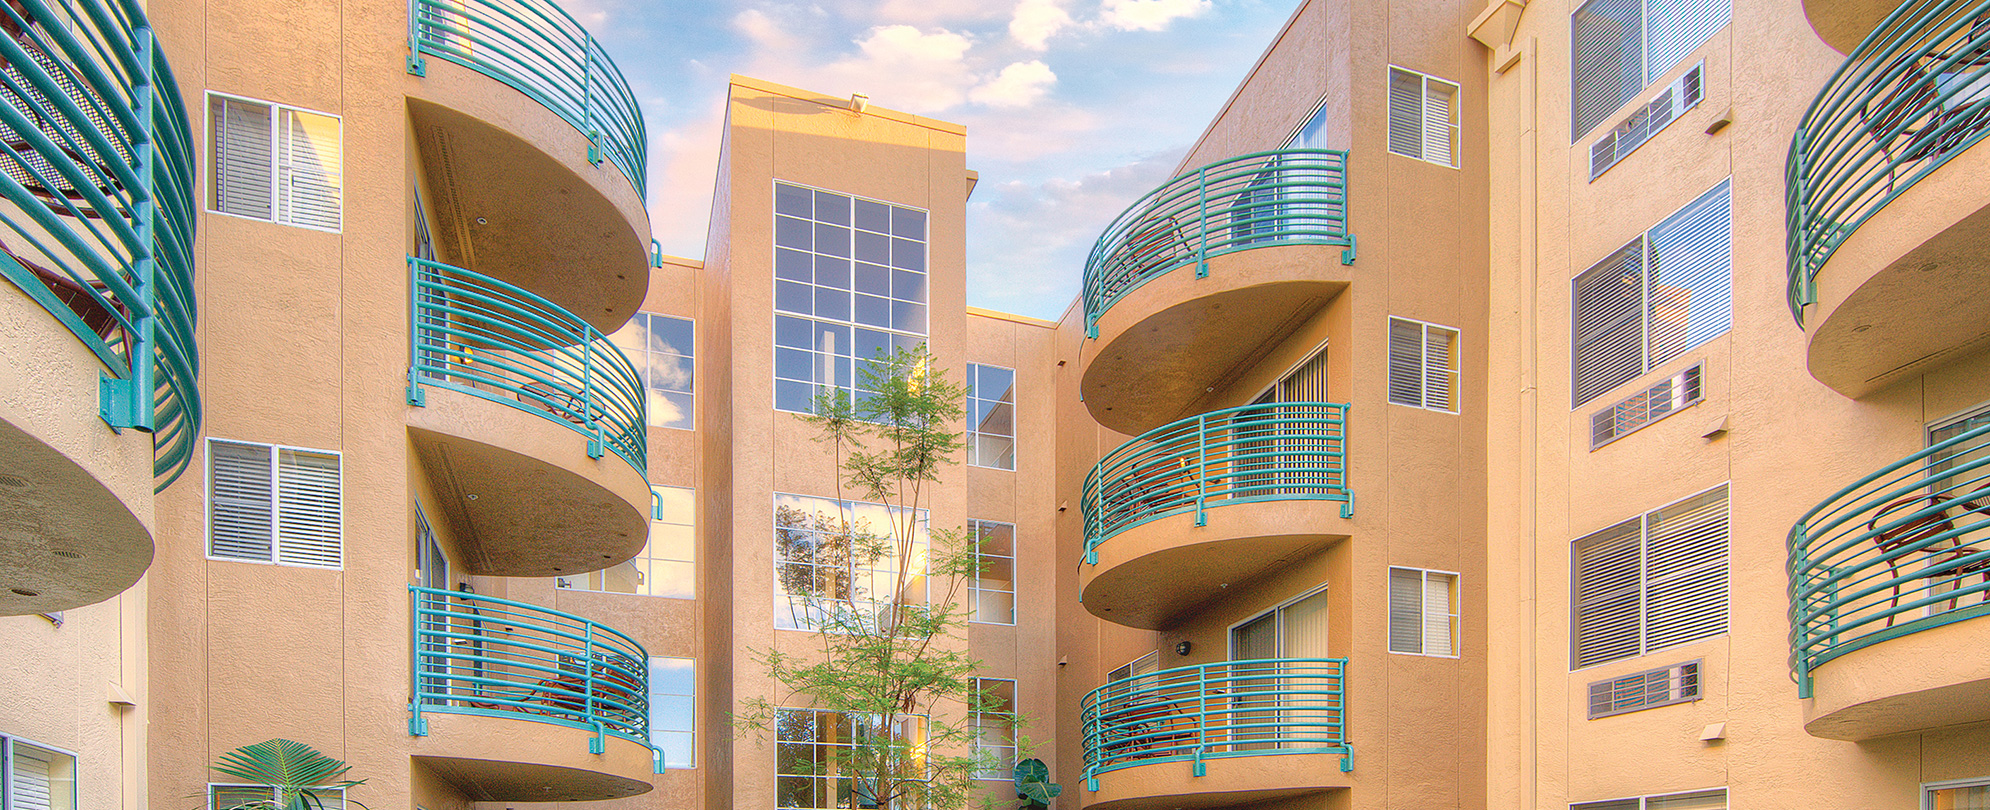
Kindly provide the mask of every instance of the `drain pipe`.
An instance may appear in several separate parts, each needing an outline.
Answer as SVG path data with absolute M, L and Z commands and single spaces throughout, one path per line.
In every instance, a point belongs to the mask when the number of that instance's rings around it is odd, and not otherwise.
M 1519 506 L 1520 578 L 1519 735 L 1520 807 L 1524 810 L 1538 809 L 1539 762 L 1538 751 L 1538 602 L 1538 486 L 1539 276 L 1538 42 L 1531 36 L 1525 42 L 1520 62 L 1519 137 L 1519 201 L 1520 299 Z

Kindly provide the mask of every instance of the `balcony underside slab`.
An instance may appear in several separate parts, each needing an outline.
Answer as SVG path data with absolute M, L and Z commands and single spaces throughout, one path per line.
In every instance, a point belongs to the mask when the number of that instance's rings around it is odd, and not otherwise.
M 1146 629 L 1164 629 L 1193 614 L 1199 606 L 1239 589 L 1249 582 L 1347 538 L 1351 522 L 1341 517 L 1342 502 L 1318 500 L 1294 500 L 1230 504 L 1206 510 L 1206 525 L 1196 526 L 1194 512 L 1167 516 L 1131 527 L 1105 540 L 1098 548 L 1098 564 L 1080 565 L 1081 599 L 1089 612 L 1116 624 Z

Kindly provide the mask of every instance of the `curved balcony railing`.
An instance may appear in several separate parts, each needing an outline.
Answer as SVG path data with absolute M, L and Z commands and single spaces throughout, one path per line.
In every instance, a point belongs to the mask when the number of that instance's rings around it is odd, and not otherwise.
M 1990 424 L 1942 441 L 1864 477 L 1811 509 L 1790 531 L 1788 551 L 1791 663 L 1802 697 L 1809 697 L 1811 675 L 1821 664 L 1867 646 L 1955 622 L 1990 615 Z
M 1789 153 L 1786 172 L 1788 300 L 1799 325 L 1803 320 L 1802 306 L 1815 302 L 1815 276 L 1836 249 L 1855 231 L 1888 203 L 1990 132 L 1990 0 L 1937 0 L 1902 4 L 1877 27 L 1828 80 L 1800 122 Z
M 590 753 L 603 754 L 609 734 L 655 750 L 649 735 L 648 655 L 641 645 L 621 632 L 577 616 L 532 605 L 472 593 L 410 586 L 413 613 L 411 735 L 426 736 L 428 729 L 423 714 L 436 712 L 484 715 L 563 725 L 593 732 Z
M 1088 257 L 1083 280 L 1083 298 L 1088 336 L 1097 337 L 1096 322 L 1115 302 L 1145 282 L 1185 265 L 1196 264 L 1198 277 L 1206 276 L 1208 258 L 1254 248 L 1296 244 L 1343 245 L 1342 262 L 1350 265 L 1355 259 L 1355 239 L 1347 230 L 1346 152 L 1333 150 L 1289 149 L 1250 154 L 1215 162 L 1175 178 L 1141 197 L 1106 227 Z
M 139 3 L 134 0 L 13 0 L 0 6 L 0 200 L 0 273 L 64 325 L 104 365 L 100 415 L 111 427 L 152 433 L 156 487 L 163 490 L 187 468 L 200 426 L 193 254 L 196 214 L 192 195 L 194 168 L 187 116 L 171 72 Z
M 1348 404 L 1299 402 L 1243 406 L 1215 411 L 1159 427 L 1129 441 L 1098 462 L 1087 476 L 1081 501 L 1086 531 L 1086 563 L 1097 564 L 1097 547 L 1121 531 L 1157 518 L 1193 512 L 1200 526 L 1211 507 L 1242 503 L 1310 499 L 1342 502 L 1342 517 L 1352 517 L 1353 499 L 1345 477 L 1345 427 Z
M 477 71 L 523 92 L 573 125 L 590 140 L 589 161 L 598 164 L 606 158 L 630 180 L 639 197 L 646 195 L 647 137 L 641 110 L 622 73 L 582 26 L 550 0 L 409 0 L 409 72 L 419 75 L 426 69 L 421 55 L 432 55 Z
M 443 387 L 520 409 L 568 427 L 588 438 L 588 453 L 596 458 L 611 450 L 641 473 L 646 473 L 645 381 L 628 358 L 595 328 L 560 307 L 528 291 L 475 272 L 411 257 L 410 404 L 423 405 L 423 386 Z
M 1345 659 L 1261 659 L 1232 661 L 1162 670 L 1111 682 L 1088 693 L 1080 703 L 1085 777 L 1096 792 L 1098 775 L 1121 768 L 1167 761 L 1191 761 L 1194 776 L 1205 776 L 1205 759 L 1312 753 L 1340 754 L 1342 772 L 1351 771 L 1352 753 L 1345 736 Z

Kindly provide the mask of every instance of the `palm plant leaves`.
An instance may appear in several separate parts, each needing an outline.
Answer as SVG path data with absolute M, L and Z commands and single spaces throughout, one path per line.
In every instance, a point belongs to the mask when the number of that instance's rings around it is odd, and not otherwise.
M 212 769 L 247 784 L 272 787 L 275 810 L 322 810 L 324 805 L 320 792 L 343 790 L 363 784 L 365 780 L 340 780 L 351 767 L 344 762 L 327 756 L 307 744 L 285 739 L 274 739 L 242 747 L 221 755 Z

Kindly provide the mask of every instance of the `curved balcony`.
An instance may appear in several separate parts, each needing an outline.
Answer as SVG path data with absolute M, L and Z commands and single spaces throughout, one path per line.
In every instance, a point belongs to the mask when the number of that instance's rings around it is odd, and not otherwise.
M 1933 0 L 1901 4 L 1869 34 L 1825 85 L 1805 115 L 1794 136 L 1787 167 L 1788 298 L 1793 314 L 1808 333 L 1808 366 L 1814 377 L 1844 394 L 1857 397 L 1940 366 L 1990 341 L 1980 325 L 1990 318 L 1990 246 L 1990 150 L 1971 148 L 1990 131 L 1990 0 Z
M 642 112 L 622 73 L 583 27 L 551 0 L 410 0 L 408 72 L 425 77 L 411 86 L 410 112 L 433 214 L 431 225 L 440 257 L 538 292 L 605 331 L 612 331 L 635 313 L 647 289 L 649 221 L 645 210 L 647 138 Z
M 1807 19 L 1820 38 L 1841 52 L 1850 53 L 1898 8 L 1904 5 L 1927 5 L 1926 0 L 1805 0 L 1803 4 Z
M 503 576 L 552 576 L 595 570 L 632 558 L 645 543 L 650 492 L 645 479 L 647 440 L 644 381 L 631 362 L 596 329 L 537 295 L 478 273 L 411 257 L 409 403 L 418 407 L 409 418 L 416 450 L 444 505 L 445 519 L 455 522 L 470 548 L 465 556 L 473 573 Z
M 1087 259 L 1081 295 L 1088 337 L 1097 339 L 1083 357 L 1082 396 L 1097 422 L 1122 433 L 1137 433 L 1186 413 L 1218 381 L 1265 346 L 1290 334 L 1345 286 L 1347 277 L 1329 275 L 1330 262 L 1319 251 L 1337 246 L 1340 266 L 1355 261 L 1355 239 L 1348 231 L 1345 151 L 1291 149 L 1251 154 L 1212 163 L 1176 178 L 1140 198 L 1106 228 Z
M 1235 805 L 1346 787 L 1353 763 L 1345 732 L 1345 659 L 1264 659 L 1221 662 L 1163 670 L 1109 683 L 1087 694 L 1081 703 L 1086 807 L 1119 810 Z
M 150 494 L 175 482 L 188 466 L 201 421 L 193 291 L 194 165 L 187 118 L 173 76 L 139 4 L 130 0 L 85 0 L 57 5 L 44 0 L 16 0 L 0 10 L 0 226 L 0 275 L 20 292 L 5 314 L 0 361 L 23 381 L 0 399 L 0 489 L 8 492 L 11 524 L 34 526 L 17 554 L 0 555 L 0 615 L 52 611 L 97 602 L 123 591 L 142 575 L 152 556 Z M 106 441 L 104 425 L 120 437 Z
M 1277 403 L 1224 409 L 1166 425 L 1134 438 L 1099 461 L 1086 478 L 1081 503 L 1085 524 L 1085 565 L 1081 566 L 1081 599 L 1089 611 L 1118 624 L 1158 630 L 1223 591 L 1229 584 L 1243 581 L 1296 555 L 1346 537 L 1354 503 L 1344 473 L 1347 405 L 1330 403 Z
M 1789 539 L 1791 665 L 1802 697 L 1813 698 L 1806 727 L 1816 736 L 1852 740 L 1990 719 L 1990 678 L 1974 653 L 1990 635 L 1990 624 L 1970 621 L 1990 614 L 1990 425 L 1936 444 L 1868 475 L 1815 506 L 1793 527 Z
M 580 617 L 532 605 L 471 593 L 410 586 L 413 607 L 411 735 L 419 738 L 414 756 L 478 801 L 590 801 L 632 796 L 651 791 L 650 775 L 662 772 L 661 756 L 648 737 L 649 656 L 639 643 L 618 631 Z

